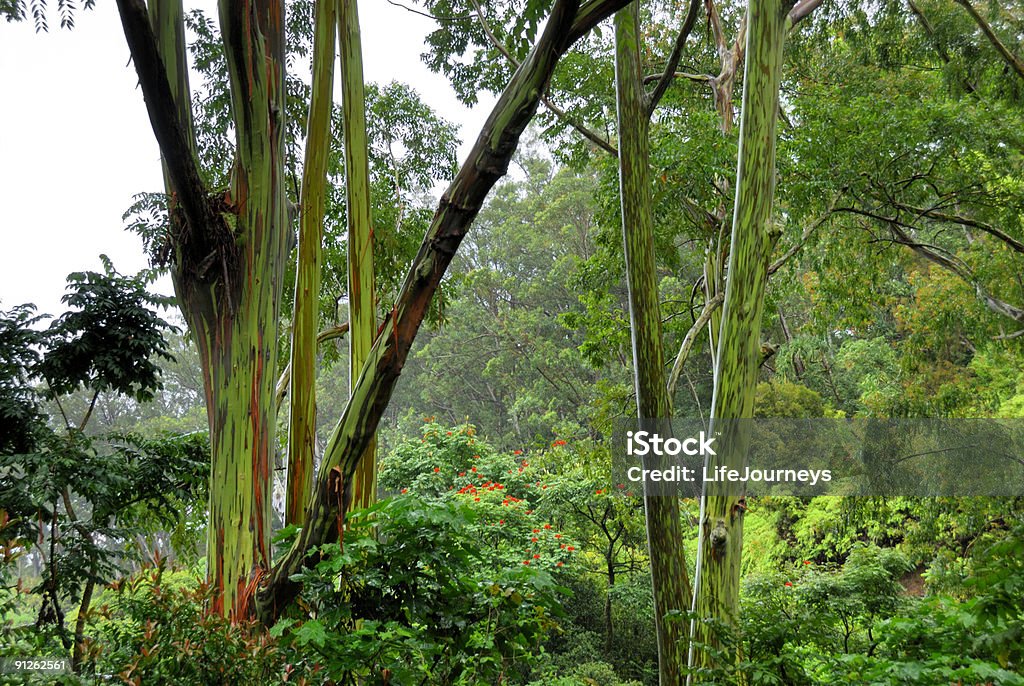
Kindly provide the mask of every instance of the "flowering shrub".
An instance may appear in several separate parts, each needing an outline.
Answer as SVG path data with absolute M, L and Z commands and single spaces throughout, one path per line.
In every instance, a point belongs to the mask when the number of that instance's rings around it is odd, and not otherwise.
M 481 552 L 489 566 L 522 565 L 557 573 L 570 564 L 578 549 L 578 544 L 556 526 L 545 507 L 552 479 L 546 470 L 532 463 L 528 454 L 520 449 L 501 454 L 479 438 L 471 425 L 447 428 L 433 423 L 426 423 L 420 440 L 401 444 L 382 462 L 379 479 L 383 488 L 402 494 L 408 493 L 471 506 L 477 517 L 468 527 L 471 534 L 481 542 Z M 556 441 L 561 447 L 566 441 Z

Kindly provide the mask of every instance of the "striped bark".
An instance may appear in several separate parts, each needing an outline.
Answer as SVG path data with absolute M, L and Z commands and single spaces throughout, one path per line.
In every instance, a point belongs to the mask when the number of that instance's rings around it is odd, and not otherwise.
M 190 273 L 177 294 L 197 343 L 204 374 L 212 456 L 207 544 L 208 576 L 215 593 L 212 610 L 227 616 L 244 616 L 255 585 L 270 564 L 271 463 L 276 415 L 273 400 L 277 373 L 278 340 L 277 331 L 288 235 L 284 174 L 284 0 L 221 0 L 220 21 L 229 72 L 236 141 L 236 158 L 225 208 L 226 226 L 210 231 L 217 242 L 209 279 L 203 280 L 201 273 Z
M 319 325 L 320 281 L 327 166 L 330 150 L 337 5 L 335 0 L 318 1 L 315 6 L 311 101 L 308 119 L 300 203 L 300 224 L 290 357 L 290 395 L 287 485 L 285 523 L 300 526 L 312 489 L 314 465 L 316 420 L 315 365 Z
M 370 187 L 361 39 L 356 0 L 341 0 L 338 27 L 341 52 L 341 82 L 344 120 L 343 137 L 345 158 L 348 243 L 349 319 L 350 325 L 350 378 L 353 389 L 370 352 L 376 332 L 373 235 L 370 202 Z M 358 463 L 353 479 L 353 506 L 359 508 L 368 507 L 376 501 L 377 478 L 375 440 L 372 440 Z
M 725 466 L 743 471 L 750 441 L 747 423 L 717 421 L 753 417 L 755 391 L 761 359 L 760 344 L 761 323 L 770 257 L 778 234 L 772 223 L 772 206 L 775 184 L 776 122 L 784 40 L 788 25 L 787 13 L 793 4 L 780 0 L 751 0 L 748 5 L 746 63 L 741 113 L 739 154 L 733 223 L 717 357 L 712 413 L 713 429 L 724 432 L 717 445 L 727 446 L 711 463 L 712 467 Z M 740 571 L 745 498 L 727 494 L 715 484 L 708 487 L 700 534 L 702 538 L 701 577 L 696 606 L 699 615 L 735 627 L 738 619 Z M 722 644 L 706 624 L 698 624 L 694 639 L 698 643 L 722 648 Z M 714 665 L 711 651 L 697 649 L 695 665 L 702 667 Z
M 643 90 L 639 43 L 639 2 L 634 1 L 615 15 L 615 67 L 621 211 L 633 353 L 634 381 L 639 419 L 647 423 L 659 421 L 659 434 L 668 435 L 667 421 L 671 414 L 671 401 L 667 389 L 655 253 L 649 166 L 648 119 L 646 95 Z M 658 648 L 659 681 L 662 686 L 681 686 L 686 663 L 684 623 L 678 620 L 666 621 L 667 614 L 686 611 L 691 593 L 682 545 L 679 503 L 677 498 L 645 493 L 644 502 L 652 580 Z

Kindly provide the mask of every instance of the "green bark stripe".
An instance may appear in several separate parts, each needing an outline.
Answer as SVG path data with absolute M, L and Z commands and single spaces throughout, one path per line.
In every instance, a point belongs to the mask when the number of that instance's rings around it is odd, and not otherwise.
M 275 422 L 274 391 L 278 345 L 276 333 L 287 245 L 287 221 L 284 188 L 284 5 L 280 0 L 229 2 L 220 2 L 220 17 L 230 78 L 237 147 L 230 197 L 235 216 L 235 254 L 223 245 L 217 259 L 222 268 L 211 283 L 190 283 L 178 292 L 191 329 L 195 333 L 203 367 L 211 438 L 210 514 L 207 551 L 210 582 L 216 593 L 212 609 L 229 616 L 245 616 L 255 584 L 269 565 L 271 488 L 270 464 Z
M 772 225 L 772 206 L 775 183 L 776 120 L 787 14 L 792 4 L 776 0 L 750 0 L 748 7 L 746 60 L 741 117 L 738 167 L 731 242 L 719 339 L 711 420 L 753 417 L 756 384 L 761 360 L 760 334 L 770 255 L 777 236 Z M 703 543 L 701 561 L 701 582 L 697 599 L 697 614 L 735 627 L 738 617 L 740 569 L 745 499 L 728 496 L 711 486 L 705 505 L 705 517 L 700 526 Z M 713 465 L 742 469 L 746 462 L 750 436 L 745 432 L 722 439 L 731 450 L 719 454 Z M 699 645 L 723 646 L 705 624 L 699 624 L 694 638 Z M 714 663 L 710 651 L 697 650 L 696 665 L 705 667 Z M 736 423 L 725 422 L 724 431 L 737 431 Z
M 370 186 L 361 36 L 358 17 L 357 0 L 340 0 L 338 28 L 341 53 L 341 77 L 346 184 L 350 342 L 350 377 L 353 387 L 369 355 L 376 333 L 373 238 L 370 198 Z M 367 507 L 376 500 L 376 465 L 375 452 L 372 442 L 362 456 L 354 477 L 355 503 L 357 507 Z
M 315 368 L 317 337 L 319 328 L 320 280 L 327 166 L 330 152 L 337 3 L 333 0 L 315 3 L 311 104 L 308 119 L 300 203 L 300 222 L 290 362 L 291 367 L 286 512 L 286 523 L 300 525 L 312 490 L 316 421 Z
M 644 419 L 667 419 L 671 412 L 671 402 L 667 390 L 655 253 L 649 168 L 649 150 L 647 102 L 643 88 L 639 44 L 639 2 L 633 2 L 615 15 L 615 69 L 619 147 L 620 198 L 633 353 L 634 380 L 639 418 Z M 659 681 L 662 686 L 682 686 L 686 660 L 684 622 L 665 620 L 668 614 L 686 611 L 691 594 L 683 550 L 678 499 L 645 495 L 644 501 L 653 590 L 659 659 Z

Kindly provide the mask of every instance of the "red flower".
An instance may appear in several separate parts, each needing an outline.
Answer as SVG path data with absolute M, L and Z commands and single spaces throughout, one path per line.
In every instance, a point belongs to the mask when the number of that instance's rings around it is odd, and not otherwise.
M 536 536 L 531 538 L 531 542 L 538 542 L 539 539 Z
M 555 534 L 554 538 L 558 539 L 562 538 L 562 534 Z
M 792 587 L 793 584 L 791 582 L 787 581 L 784 585 L 786 587 Z
M 528 565 L 530 564 L 530 560 L 524 560 L 523 563 L 524 565 Z
M 805 565 L 809 565 L 813 563 L 809 560 L 806 560 L 802 563 Z
M 504 523 L 504 520 L 502 519 L 503 520 L 499 520 L 498 524 L 501 525 L 505 524 Z
M 546 529 L 550 529 L 552 528 L 551 524 L 547 523 L 545 523 L 543 528 Z
M 408 491 L 408 489 L 407 488 L 403 488 L 401 491 L 402 494 L 406 494 Z
M 524 452 L 521 450 L 514 450 L 513 453 L 515 455 L 520 455 Z
M 574 551 L 574 547 L 570 545 L 566 548 L 567 551 L 572 552 Z
M 540 531 L 540 530 L 536 528 L 532 530 L 532 533 L 539 533 Z
M 476 497 L 475 496 L 474 501 L 478 502 L 480 501 L 480 497 Z
M 561 561 L 559 561 L 556 566 L 560 567 L 563 566 L 564 563 Z
M 552 443 L 552 446 L 556 447 L 558 446 L 562 446 L 566 445 L 566 441 L 561 439 L 558 439 Z
M 438 467 L 434 467 L 433 471 L 436 473 L 438 473 L 440 470 L 440 468 Z
M 596 492 L 597 495 L 601 495 L 603 491 L 603 489 L 597 489 Z
M 477 470 L 478 469 L 474 466 L 469 470 L 475 473 Z
M 540 555 L 538 554 L 534 554 L 533 557 L 533 559 L 540 559 Z

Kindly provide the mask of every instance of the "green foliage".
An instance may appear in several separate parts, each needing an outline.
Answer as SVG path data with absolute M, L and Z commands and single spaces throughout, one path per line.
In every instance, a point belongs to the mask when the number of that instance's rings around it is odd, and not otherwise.
M 119 275 L 104 256 L 105 273 L 71 274 L 64 302 L 73 308 L 42 331 L 29 328 L 38 322 L 26 305 L 0 319 L 0 340 L 10 353 L 2 382 L 5 416 L 26 417 L 26 426 L 4 442 L 0 455 L 0 509 L 13 545 L 28 550 L 35 544 L 44 569 L 30 591 L 40 600 L 34 629 L 41 637 L 54 632 L 64 650 L 73 643 L 66 629 L 64 603 L 81 601 L 80 613 L 87 612 L 92 587 L 116 577 L 124 560 L 133 556 L 128 542 L 154 524 L 172 528 L 195 497 L 204 492 L 208 467 L 208 448 L 205 435 L 145 439 L 128 433 L 97 438 L 84 432 L 101 393 L 140 402 L 149 399 L 160 387 L 159 359 L 171 360 L 163 334 L 167 324 L 148 306 L 167 303 L 147 292 L 141 279 Z M 44 392 L 56 403 L 65 427 L 58 432 L 44 426 L 36 395 Z M 73 424 L 60 398 L 81 389 L 89 395 L 81 420 Z M 8 627 L 14 637 L 29 627 Z M 29 385 L 44 380 L 43 390 Z
M 98 675 L 112 675 L 124 684 L 208 686 L 212 684 L 241 685 L 281 683 L 288 672 L 284 653 L 262 626 L 253 621 L 232 621 L 206 611 L 204 607 L 211 597 L 209 589 L 188 572 L 168 572 L 160 566 L 118 581 L 98 599 L 101 604 L 94 616 L 95 639 L 89 641 L 89 672 Z
M 414 495 L 401 495 L 382 501 L 369 509 L 348 513 L 344 542 L 321 547 L 317 564 L 298 576 L 303 585 L 302 605 L 308 613 L 301 619 L 283 619 L 272 629 L 299 658 L 294 664 L 322 673 L 338 684 L 356 684 L 390 675 L 394 683 L 468 684 L 495 683 L 503 675 L 527 674 L 541 642 L 557 624 L 557 596 L 562 592 L 548 573 L 523 564 L 493 565 L 486 553 L 487 543 L 476 535 L 473 525 L 478 517 L 467 504 Z
M 0 312 L 0 453 L 20 453 L 32 450 L 44 428 L 42 410 L 38 397 L 31 383 L 40 359 L 39 347 L 45 343 L 45 334 L 32 327 L 44 318 L 33 315 L 35 308 L 30 305 L 21 305 L 7 312 Z
M 117 274 L 107 256 L 101 256 L 106 273 L 85 272 L 68 275 L 68 291 L 61 300 L 72 309 L 50 324 L 46 342 L 48 350 L 35 371 L 46 380 L 51 395 L 65 395 L 83 386 L 95 392 L 110 391 L 143 401 L 151 399 L 160 386 L 158 360 L 171 360 L 163 334 L 168 325 L 152 310 L 151 305 L 169 305 L 169 300 L 149 294 L 139 277 L 127 277 Z
M 1014 668 L 1020 672 L 1024 666 L 1024 526 L 1019 525 L 1008 535 L 989 546 L 980 555 L 971 578 L 966 582 L 976 595 L 969 603 L 965 624 L 976 631 L 974 643 L 975 647 L 995 655 L 1000 666 Z

